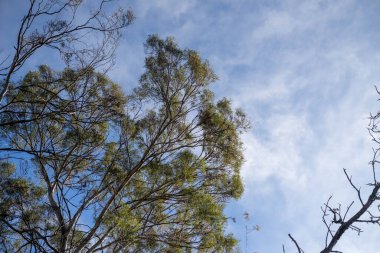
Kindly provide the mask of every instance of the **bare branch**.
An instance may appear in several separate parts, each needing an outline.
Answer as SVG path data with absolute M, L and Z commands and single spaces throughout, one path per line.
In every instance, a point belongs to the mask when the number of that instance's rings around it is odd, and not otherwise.
M 95 68 L 112 64 L 116 47 L 121 36 L 121 30 L 130 24 L 134 18 L 132 11 L 119 9 L 111 15 L 107 14 L 106 10 L 113 0 L 101 0 L 97 1 L 97 8 L 85 19 L 84 1 L 62 0 L 55 1 L 43 0 L 41 1 L 31 0 L 26 14 L 22 19 L 19 29 L 13 55 L 5 59 L 0 63 L 0 76 L 4 76 L 4 81 L 0 93 L 0 103 L 8 91 L 13 76 L 35 52 L 44 47 L 49 47 L 59 52 L 67 64 L 72 67 L 77 64 L 80 67 L 91 67 Z M 81 12 L 80 19 L 78 16 L 79 9 Z M 41 25 L 41 21 L 46 23 Z M 91 1 L 92 5 L 96 2 Z M 8 58 L 12 60 L 9 63 Z
M 295 245 L 298 251 L 298 253 L 304 253 L 304 252 L 300 247 L 297 242 L 291 235 L 292 234 L 288 234 L 289 237 Z

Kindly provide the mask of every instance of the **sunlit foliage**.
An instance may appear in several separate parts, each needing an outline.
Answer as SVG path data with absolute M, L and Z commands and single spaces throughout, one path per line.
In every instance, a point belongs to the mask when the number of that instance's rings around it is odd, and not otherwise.
M 237 240 L 224 232 L 227 219 L 223 213 L 225 203 L 232 198 L 239 198 L 243 191 L 239 170 L 243 161 L 240 133 L 249 126 L 242 111 L 232 109 L 230 101 L 226 98 L 216 101 L 208 86 L 217 79 L 208 62 L 203 60 L 195 51 L 180 49 L 171 37 L 164 40 L 151 35 L 146 42 L 145 72 L 141 77 L 139 86 L 129 95 L 125 95 L 118 85 L 90 68 L 57 72 L 46 66 L 41 66 L 37 71 L 29 72 L 19 84 L 10 88 L 0 112 L 0 126 L 2 158 L 0 177 L 0 249 L 11 251 L 16 248 L 21 252 L 33 250 L 44 252 L 92 252 L 96 251 L 115 252 L 203 252 L 223 252 L 232 250 Z M 27 168 L 21 169 L 23 162 L 27 162 Z

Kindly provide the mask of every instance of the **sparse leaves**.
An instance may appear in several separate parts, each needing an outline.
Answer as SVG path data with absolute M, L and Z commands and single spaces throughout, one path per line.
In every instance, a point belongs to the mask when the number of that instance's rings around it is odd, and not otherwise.
M 66 64 L 73 68 L 97 68 L 102 67 L 106 70 L 113 64 L 114 54 L 118 41 L 121 35 L 120 31 L 127 26 L 131 24 L 134 19 L 133 13 L 130 9 L 124 10 L 119 8 L 113 15 L 109 15 L 106 10 L 113 1 L 105 0 L 91 1 L 93 11 L 86 12 L 84 6 L 84 1 L 76 0 L 60 0 L 56 1 L 44 0 L 39 1 L 35 0 L 30 0 L 27 13 L 23 17 L 19 29 L 14 50 L 9 50 L 9 55 L 4 59 L 0 59 L 0 75 L 4 80 L 0 88 L 0 103 L 8 91 L 12 81 L 13 76 L 25 63 L 32 56 L 42 48 L 50 48 L 58 51 Z M 81 12 L 80 18 L 76 13 Z

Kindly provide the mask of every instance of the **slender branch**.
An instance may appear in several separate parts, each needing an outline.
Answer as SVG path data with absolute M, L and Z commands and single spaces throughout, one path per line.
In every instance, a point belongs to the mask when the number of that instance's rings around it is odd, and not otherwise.
M 291 235 L 292 234 L 288 234 L 289 237 L 295 245 L 298 251 L 298 253 L 304 253 L 304 252 L 300 247 L 297 242 Z

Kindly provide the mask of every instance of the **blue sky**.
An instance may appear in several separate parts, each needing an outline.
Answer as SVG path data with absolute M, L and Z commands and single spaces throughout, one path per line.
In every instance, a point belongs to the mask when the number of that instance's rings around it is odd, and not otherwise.
M 235 106 L 245 109 L 254 127 L 243 136 L 246 160 L 242 172 L 246 190 L 241 200 L 228 205 L 226 214 L 237 218 L 237 223 L 231 223 L 227 228 L 241 240 L 241 249 L 245 252 L 245 242 L 243 212 L 252 214 L 248 226 L 260 225 L 261 231 L 250 233 L 248 237 L 248 252 L 282 252 L 282 243 L 290 253 L 296 251 L 286 234 L 291 233 L 307 252 L 318 252 L 322 249 L 326 230 L 321 220 L 322 214 L 320 208 L 332 193 L 334 203 L 349 204 L 356 196 L 345 179 L 342 169 L 346 167 L 356 183 L 364 187 L 371 177 L 368 161 L 372 158 L 371 143 L 367 130 L 369 113 L 379 109 L 374 85 L 380 85 L 380 15 L 380 2 L 367 0 L 312 0 L 308 1 L 294 0 L 273 1 L 269 0 L 191 0 L 187 1 L 169 0 L 133 0 L 119 3 L 134 10 L 136 17 L 135 23 L 126 30 L 119 47 L 116 65 L 108 74 L 127 91 L 134 87 L 143 70 L 144 58 L 143 44 L 149 34 L 175 37 L 180 46 L 195 49 L 208 60 L 220 78 L 212 87 L 218 97 L 229 96 Z M 346 252 L 378 252 L 380 231 L 366 225 L 360 238 L 353 232 L 347 233 L 336 248 Z M 20 7 L 13 7 L 10 2 L 0 1 L 0 29 L 10 37 L 0 37 L 0 49 L 10 43 L 21 14 Z M 46 53 L 41 53 L 32 58 L 26 68 L 32 68 L 47 61 Z

